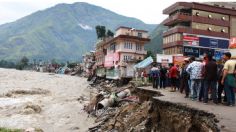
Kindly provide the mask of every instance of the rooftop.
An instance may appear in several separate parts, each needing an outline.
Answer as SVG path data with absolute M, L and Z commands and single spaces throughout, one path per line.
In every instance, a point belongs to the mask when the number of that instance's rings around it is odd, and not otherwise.
M 218 2 L 220 3 L 216 4 L 217 2 L 213 3 L 215 2 L 204 3 L 188 2 L 176 2 L 176 3 L 168 7 L 163 10 L 163 14 L 169 14 L 177 10 L 182 9 L 196 9 L 200 10 L 213 12 L 217 13 L 221 13 L 231 15 L 236 15 L 236 5 L 234 2 Z M 225 5 L 222 4 L 224 3 Z M 221 3 L 221 5 L 219 4 Z M 229 6 L 230 5 L 232 6 Z
M 122 28 L 125 29 L 133 30 L 141 32 L 147 32 L 149 31 L 137 29 L 129 27 L 121 26 L 117 28 L 116 31 Z

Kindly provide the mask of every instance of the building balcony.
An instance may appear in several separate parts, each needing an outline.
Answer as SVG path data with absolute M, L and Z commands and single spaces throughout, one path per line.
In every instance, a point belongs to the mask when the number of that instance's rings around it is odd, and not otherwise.
M 139 51 L 139 50 L 132 49 L 128 49 L 120 48 L 121 49 L 116 49 L 116 52 L 125 53 L 139 54 L 147 54 L 147 51 L 143 50 Z
M 225 38 L 229 38 L 230 36 L 230 34 L 229 33 L 217 32 L 205 30 L 194 29 L 190 27 L 182 26 L 177 26 L 175 27 L 170 29 L 164 32 L 163 31 L 163 35 L 164 37 L 175 33 L 185 33 L 192 34 L 203 35 L 217 37 Z
M 170 26 L 176 23 L 187 22 L 195 22 L 199 23 L 208 24 L 220 26 L 229 27 L 230 25 L 230 21 L 226 21 L 218 19 L 211 19 L 206 17 L 196 16 L 192 16 L 192 15 L 188 13 L 184 13 L 181 12 L 177 13 L 175 15 L 171 16 L 163 21 L 162 23 L 166 26 Z
M 177 41 L 169 43 L 163 44 L 162 48 L 163 46 L 163 49 L 176 46 L 182 46 L 183 45 L 183 41 Z
M 192 18 L 192 22 L 194 22 L 206 24 L 216 25 L 217 26 L 230 27 L 230 21 L 223 20 L 219 19 L 212 19 L 207 17 L 195 16 L 191 16 Z
M 148 52 L 144 50 L 140 51 L 136 50 L 136 52 L 134 53 L 141 54 L 145 54 L 146 56 L 147 53 Z
M 191 14 L 187 13 L 176 13 L 175 15 L 171 16 L 163 21 L 162 23 L 166 26 L 168 26 L 172 25 L 176 23 L 183 22 L 190 22 L 192 19 Z

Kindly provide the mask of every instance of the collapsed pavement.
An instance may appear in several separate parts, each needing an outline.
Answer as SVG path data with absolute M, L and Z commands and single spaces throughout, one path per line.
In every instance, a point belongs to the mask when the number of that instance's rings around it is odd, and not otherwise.
M 91 132 L 100 131 L 149 131 L 172 132 L 186 132 L 190 131 L 192 132 L 196 131 L 209 132 L 216 132 L 220 131 L 217 125 L 218 121 L 214 114 L 210 113 L 200 110 L 189 107 L 184 105 L 161 100 L 158 99 L 159 96 L 163 96 L 159 91 L 151 89 L 143 89 L 137 88 L 137 83 L 132 82 L 124 87 L 118 87 L 114 85 L 114 82 L 110 81 L 102 81 L 92 88 L 97 89 L 97 94 L 94 93 L 93 97 L 91 99 L 89 104 L 84 107 L 84 110 L 88 112 L 90 116 L 94 116 L 97 118 L 95 122 L 96 125 L 87 130 Z

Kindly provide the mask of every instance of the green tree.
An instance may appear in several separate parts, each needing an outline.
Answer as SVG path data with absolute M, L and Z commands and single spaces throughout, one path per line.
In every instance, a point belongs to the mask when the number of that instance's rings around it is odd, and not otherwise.
M 29 59 L 25 56 L 23 56 L 20 61 L 20 62 L 24 67 L 28 65 L 29 61 Z
M 102 39 L 106 37 L 106 28 L 107 27 L 98 25 L 94 28 L 96 28 L 97 37 L 98 39 Z
M 0 62 L 0 67 L 5 68 L 15 68 L 15 63 L 10 61 L 2 60 Z
M 146 55 L 145 58 L 145 59 L 150 56 L 152 57 L 154 61 L 156 60 L 156 56 L 155 55 L 152 51 L 148 50 Z
M 110 30 L 108 30 L 106 34 L 107 37 L 114 37 L 114 33 Z
M 16 65 L 16 69 L 21 70 L 23 70 L 27 65 L 28 67 L 29 59 L 25 56 L 23 56 L 20 60 Z
M 96 28 L 96 32 L 98 40 L 100 37 L 101 39 L 100 27 L 98 24 L 95 28 Z
M 100 28 L 101 32 L 101 36 L 103 39 L 106 35 L 106 27 L 105 26 L 101 26 L 101 30 Z

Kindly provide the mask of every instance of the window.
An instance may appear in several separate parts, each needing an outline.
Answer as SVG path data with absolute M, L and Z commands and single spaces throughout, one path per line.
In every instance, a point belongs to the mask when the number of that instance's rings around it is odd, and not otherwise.
M 111 52 L 112 51 L 115 51 L 115 44 L 111 44 L 109 48 Z
M 124 43 L 124 48 L 127 49 L 132 49 L 132 43 L 127 41 L 127 42 Z
M 128 61 L 132 59 L 132 56 L 126 55 L 124 55 L 124 59 L 122 60 L 127 61 Z
M 142 51 L 142 45 L 140 44 L 136 44 L 136 50 L 138 51 Z
M 142 38 L 142 33 L 140 32 L 138 32 L 138 37 Z

